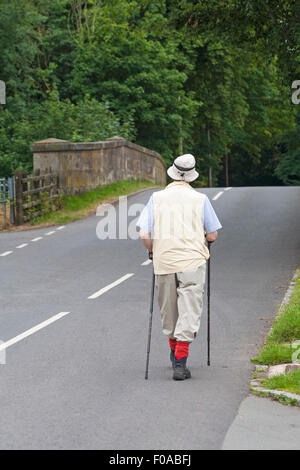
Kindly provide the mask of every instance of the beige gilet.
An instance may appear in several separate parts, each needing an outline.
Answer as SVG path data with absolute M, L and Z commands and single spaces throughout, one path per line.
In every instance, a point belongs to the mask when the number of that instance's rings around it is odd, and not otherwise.
M 154 214 L 153 237 L 153 262 L 155 274 L 168 274 L 195 270 L 200 266 L 204 264 L 209 257 L 209 252 L 205 244 L 205 233 L 203 225 L 203 208 L 206 196 L 192 188 L 187 182 L 172 182 L 163 190 L 153 193 Z

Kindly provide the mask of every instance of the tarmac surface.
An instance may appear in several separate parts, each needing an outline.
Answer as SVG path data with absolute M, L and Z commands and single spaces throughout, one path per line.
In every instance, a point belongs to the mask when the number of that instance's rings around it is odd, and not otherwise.
M 284 448 L 293 448 L 300 439 L 299 412 L 262 398 L 248 397 L 252 366 L 250 362 L 262 344 L 278 306 L 299 263 L 300 231 L 299 203 L 300 187 L 237 187 L 225 191 L 221 188 L 202 189 L 210 199 L 223 226 L 211 250 L 211 367 L 206 366 L 206 305 L 204 309 L 200 332 L 190 349 L 189 367 L 193 377 L 183 382 L 173 382 L 167 339 L 162 335 L 159 313 L 156 301 L 153 321 L 149 377 L 148 381 L 144 380 L 152 268 L 151 264 L 144 265 L 147 255 L 140 241 L 131 239 L 99 240 L 96 235 L 96 227 L 101 217 L 92 216 L 66 225 L 0 235 L 0 264 L 1 274 L 0 297 L 0 338 L 7 346 L 0 353 L 0 449 L 202 449 L 243 448 L 251 434 L 251 445 L 264 449 L 282 443 L 280 424 L 286 417 L 290 435 Z M 129 198 L 128 203 L 134 215 L 138 204 L 145 204 L 151 195 L 151 190 Z M 271 429 L 271 440 L 265 441 L 262 436 Z M 264 413 L 267 421 L 265 431 L 261 424 Z M 129 223 L 134 224 L 135 216 L 130 216 Z M 242 426 L 246 415 L 248 424 Z

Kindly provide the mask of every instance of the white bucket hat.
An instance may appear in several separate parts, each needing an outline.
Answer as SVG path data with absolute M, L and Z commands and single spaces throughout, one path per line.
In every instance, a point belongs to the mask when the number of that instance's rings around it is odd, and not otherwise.
M 195 170 L 195 166 L 196 162 L 194 156 L 190 154 L 185 154 L 177 157 L 174 161 L 172 166 L 168 168 L 167 173 L 172 179 L 177 180 L 182 180 L 187 182 L 191 182 L 197 179 L 200 174 Z

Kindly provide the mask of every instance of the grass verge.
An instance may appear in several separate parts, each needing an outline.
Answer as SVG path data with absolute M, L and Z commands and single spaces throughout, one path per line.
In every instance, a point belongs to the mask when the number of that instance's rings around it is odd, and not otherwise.
M 296 393 L 300 395 L 300 369 L 295 370 L 286 374 L 281 374 L 274 377 L 268 378 L 263 379 L 262 384 L 263 387 L 274 390 L 285 390 L 289 392 Z
M 292 356 L 297 346 L 293 347 L 292 343 L 300 339 L 300 270 L 298 270 L 295 280 L 295 286 L 291 298 L 281 314 L 275 320 L 271 331 L 267 337 L 265 344 L 256 358 L 251 361 L 257 364 L 271 365 L 292 362 Z
M 266 365 L 272 365 L 284 363 L 290 363 L 294 349 L 291 345 L 287 346 L 287 345 L 267 343 L 261 350 L 258 356 L 255 359 L 251 359 L 253 363 Z
M 49 225 L 65 223 L 81 219 L 95 212 L 97 207 L 101 203 L 108 202 L 121 196 L 124 196 L 136 191 L 150 187 L 160 187 L 149 181 L 124 180 L 91 190 L 79 195 L 70 196 L 64 195 L 61 196 L 61 209 L 30 220 L 29 224 L 33 226 L 40 225 Z

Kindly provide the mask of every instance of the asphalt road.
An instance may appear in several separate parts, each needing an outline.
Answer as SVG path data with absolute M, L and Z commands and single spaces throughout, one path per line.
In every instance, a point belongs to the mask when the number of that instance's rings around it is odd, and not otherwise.
M 203 314 L 200 334 L 192 345 L 189 363 L 193 379 L 182 382 L 173 382 L 167 339 L 162 335 L 157 304 L 154 312 L 149 377 L 147 382 L 144 377 L 152 265 L 141 265 L 146 259 L 146 253 L 140 242 L 133 240 L 98 240 L 95 229 L 100 218 L 94 216 L 64 226 L 0 234 L 0 301 L 0 339 L 10 346 L 0 353 L 0 373 L 0 449 L 220 449 L 227 431 L 237 414 L 241 402 L 248 394 L 248 383 L 252 367 L 249 361 L 262 343 L 276 309 L 299 262 L 300 187 L 253 187 L 231 189 L 212 200 L 223 188 L 205 189 L 224 227 L 211 250 L 211 310 L 212 320 L 211 367 L 206 367 L 206 313 Z M 133 275 L 96 298 L 87 298 L 127 274 Z M 147 202 L 151 191 L 130 198 L 129 205 Z M 49 319 L 56 320 L 48 324 L 42 323 Z

